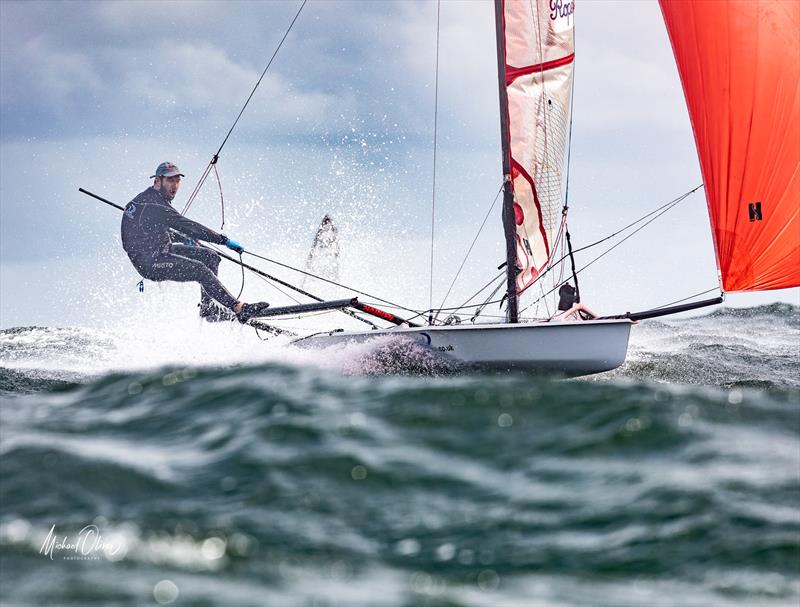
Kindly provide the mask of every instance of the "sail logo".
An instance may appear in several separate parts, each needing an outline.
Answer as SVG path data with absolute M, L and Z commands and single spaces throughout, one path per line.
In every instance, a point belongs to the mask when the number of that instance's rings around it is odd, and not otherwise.
M 762 213 L 761 202 L 759 201 L 757 202 L 749 203 L 748 208 L 749 222 L 762 221 Z
M 571 29 L 573 25 L 573 17 L 575 6 L 574 0 L 550 0 L 549 4 L 550 10 L 549 18 L 553 24 L 553 29 L 558 33 Z
M 533 256 L 533 252 L 531 248 L 529 240 L 525 238 L 522 239 L 526 250 L 529 256 Z

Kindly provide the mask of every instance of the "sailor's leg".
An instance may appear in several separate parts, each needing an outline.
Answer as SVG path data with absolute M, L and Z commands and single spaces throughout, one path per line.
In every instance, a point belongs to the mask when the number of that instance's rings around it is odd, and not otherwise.
M 196 246 L 189 245 L 173 244 L 170 248 L 170 252 L 174 254 L 201 262 L 212 271 L 215 276 L 217 276 L 220 259 L 219 255 L 212 250 Z M 211 297 L 204 287 L 201 284 L 200 305 L 199 315 L 205 318 L 223 319 L 227 318 L 214 303 Z
M 216 275 L 217 274 L 220 261 L 220 256 L 212 250 L 197 246 L 177 244 L 170 245 L 170 253 L 198 261 L 204 264 Z
M 145 270 L 146 274 L 145 278 L 156 281 L 198 282 L 206 293 L 224 307 L 232 310 L 238 301 L 228 292 L 211 269 L 200 261 L 173 254 L 163 254 L 154 258 L 153 263 Z

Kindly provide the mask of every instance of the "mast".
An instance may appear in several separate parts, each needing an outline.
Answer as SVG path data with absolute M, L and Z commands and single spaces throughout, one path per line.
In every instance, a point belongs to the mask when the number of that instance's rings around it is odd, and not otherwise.
M 508 99 L 507 94 L 505 48 L 504 17 L 504 0 L 495 0 L 496 41 L 497 53 L 500 114 L 500 127 L 502 151 L 502 167 L 504 179 L 504 192 L 503 199 L 502 220 L 506 242 L 506 271 L 507 283 L 506 292 L 507 304 L 506 317 L 508 323 L 518 323 L 518 303 L 516 283 L 517 269 L 516 236 L 516 229 L 514 209 L 514 197 L 511 173 L 511 161 L 509 131 Z

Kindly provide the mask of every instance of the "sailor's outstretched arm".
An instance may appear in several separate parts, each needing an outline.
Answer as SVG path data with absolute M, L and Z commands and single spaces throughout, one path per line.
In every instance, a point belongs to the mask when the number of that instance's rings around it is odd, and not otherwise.
M 162 219 L 164 224 L 173 229 L 194 239 L 200 240 L 216 244 L 225 244 L 228 239 L 225 235 L 217 232 L 206 227 L 199 223 L 182 216 L 173 208 L 159 205 L 153 209 L 162 214 Z

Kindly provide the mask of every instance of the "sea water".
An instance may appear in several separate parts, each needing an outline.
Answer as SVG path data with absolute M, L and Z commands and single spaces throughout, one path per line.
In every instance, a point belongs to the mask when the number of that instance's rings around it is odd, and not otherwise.
M 617 371 L 580 380 L 442 372 L 447 367 L 421 350 L 410 374 L 385 347 L 376 353 L 362 347 L 333 355 L 297 350 L 279 341 L 260 342 L 249 329 L 201 326 L 194 320 L 151 329 L 17 328 L 0 331 L 0 604 L 10 606 L 71 605 L 356 606 L 707 606 L 798 605 L 800 590 L 800 307 L 777 304 L 741 310 L 725 309 L 699 318 L 646 321 L 633 328 L 628 362 Z

